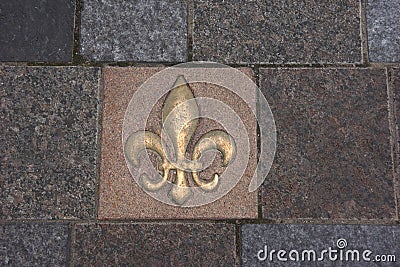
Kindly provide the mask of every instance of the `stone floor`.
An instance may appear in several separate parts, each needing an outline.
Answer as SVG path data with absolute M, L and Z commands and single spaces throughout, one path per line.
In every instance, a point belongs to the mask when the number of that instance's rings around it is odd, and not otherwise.
M 400 266 L 400 183 L 399 179 L 400 61 L 400 0 L 300 0 L 296 1 L 228 0 L 15 0 L 0 2 L 0 156 L 0 266 Z M 259 130 L 250 110 L 238 96 L 219 87 L 200 84 L 191 85 L 196 97 L 211 97 L 230 104 L 243 122 L 249 137 L 250 157 L 241 179 L 232 191 L 211 204 L 190 208 L 176 207 L 161 203 L 142 191 L 133 178 L 125 162 L 121 137 L 125 113 L 132 96 L 147 79 L 170 66 L 191 61 L 213 61 L 234 67 L 256 83 L 267 100 L 274 116 L 277 134 L 276 154 L 270 171 L 261 187 L 251 194 L 247 190 L 260 148 Z M 154 106 L 148 128 L 159 128 L 162 102 Z M 221 125 L 203 120 L 195 137 Z M 258 95 L 253 93 L 254 106 L 260 110 Z

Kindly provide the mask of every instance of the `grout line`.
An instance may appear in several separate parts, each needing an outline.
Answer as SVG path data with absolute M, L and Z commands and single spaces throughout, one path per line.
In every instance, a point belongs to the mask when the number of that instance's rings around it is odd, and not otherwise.
M 368 42 L 367 25 L 366 6 L 366 0 L 361 0 L 360 3 L 360 27 L 361 45 L 362 61 L 363 63 L 368 65 L 369 63 Z
M 103 67 L 109 67 L 107 66 L 114 67 L 157 67 L 171 67 L 176 65 L 181 63 L 169 63 L 163 62 L 165 63 L 151 62 L 147 62 L 149 63 L 143 62 L 104 62 L 100 65 Z
M 398 159 L 397 161 L 398 155 L 397 135 L 396 124 L 395 103 L 394 98 L 395 96 L 391 86 L 392 80 L 392 71 L 390 68 L 386 68 L 386 84 L 387 88 L 388 106 L 388 119 L 390 135 L 390 149 L 392 161 L 393 186 L 394 199 L 395 209 L 395 219 L 398 220 L 398 206 L 396 192 L 397 185 L 396 181 L 398 170 Z
M 392 68 L 391 70 L 391 84 L 390 84 L 393 94 L 396 98 L 392 99 L 394 100 L 393 109 L 394 111 L 395 125 L 394 129 L 396 130 L 396 137 L 395 141 L 396 151 L 397 152 L 396 157 L 396 168 L 397 172 L 395 178 L 395 193 L 397 208 L 397 220 L 400 221 L 400 170 L 399 166 L 400 162 L 400 148 L 399 144 L 400 138 L 400 133 L 398 127 L 398 123 L 400 119 L 400 118 L 397 118 L 397 110 L 396 105 L 399 100 L 398 96 L 395 92 L 394 87 L 394 80 L 395 78 L 394 73 Z M 396 76 L 396 80 L 400 77 Z
M 258 219 L 262 219 L 263 217 L 262 190 L 260 186 L 257 190 L 257 195 L 258 205 L 257 210 L 258 208 Z M 258 165 L 260 154 L 260 145 L 261 147 L 260 130 L 259 123 L 257 122 L 257 163 Z M 253 70 L 255 81 L 257 88 L 260 88 L 260 75 L 259 68 L 253 68 Z M 257 121 L 260 117 L 259 108 L 260 91 L 258 89 L 256 92 L 256 119 Z M 257 177 L 261 174 L 257 173 Z
M 387 84 L 388 96 L 389 114 L 389 118 L 391 137 L 391 152 L 393 167 L 393 182 L 394 192 L 395 212 L 395 216 L 396 220 L 399 220 L 399 197 L 398 193 L 399 187 L 398 181 L 399 173 L 399 152 L 400 154 L 399 145 L 399 134 L 397 124 L 398 120 L 396 112 L 396 102 L 397 96 L 394 91 L 393 81 L 394 81 L 393 75 L 393 71 L 391 68 L 387 68 Z
M 187 36 L 188 58 L 188 62 L 192 62 L 193 60 L 193 41 L 194 21 L 194 4 L 193 0 L 187 0 L 187 8 L 188 12 L 187 17 Z
M 36 219 L 31 219 L 27 220 L 15 219 L 9 221 L 1 220 L 0 225 L 18 224 L 25 223 L 54 223 L 87 224 L 161 224 L 159 225 L 168 224 L 241 224 L 305 224 L 353 224 L 392 225 L 400 224 L 400 220 L 394 220 L 393 218 L 377 219 L 369 219 L 365 218 L 357 219 L 343 219 L 321 218 L 302 218 L 266 219 L 268 218 L 260 219 L 216 219 L 166 219 L 161 218 L 157 219 L 116 219 L 108 220 L 86 219 L 78 219 L 70 220 L 64 219 L 52 220 L 48 219 L 44 220 Z
M 0 66 L 2 67 L 13 66 L 27 66 L 27 63 L 25 62 L 0 62 Z
M 113 61 L 88 61 L 75 59 L 75 62 L 59 62 L 55 63 L 51 62 L 0 62 L 0 66 L 48 66 L 63 67 L 70 66 L 93 67 L 103 67 L 107 66 L 124 67 L 172 67 L 179 64 L 189 62 L 153 62 Z M 388 66 L 392 66 L 394 67 L 399 66 L 399 62 L 387 63 L 378 63 L 380 62 L 373 63 L 369 62 L 368 64 L 338 63 L 311 63 L 307 64 L 303 63 L 235 63 L 220 63 L 233 68 L 240 68 L 245 67 L 254 69 L 255 68 L 312 68 L 316 69 L 327 68 L 348 68 L 352 69 L 357 68 L 384 68 Z
M 72 266 L 72 231 L 73 233 L 72 229 L 73 227 L 70 223 L 68 226 L 68 232 L 67 247 L 67 251 L 66 266 Z
M 76 0 L 75 16 L 74 35 L 73 53 L 72 58 L 72 63 L 75 65 L 93 65 L 90 63 L 85 62 L 85 60 L 82 56 L 81 57 L 79 52 L 80 42 L 80 36 L 81 16 L 83 5 L 82 0 Z
M 73 35 L 73 42 L 71 59 L 73 63 L 74 61 L 75 55 L 78 54 L 79 48 L 79 37 L 80 21 L 80 17 L 81 5 L 80 0 L 75 0 L 74 20 Z
M 67 266 L 72 267 L 73 265 L 73 244 L 74 244 L 76 239 L 75 234 L 75 224 L 73 223 L 70 224 L 69 232 L 70 236 L 69 237 L 69 245 L 68 243 L 69 249 L 69 261 L 67 262 Z
M 257 195 L 258 205 L 257 210 L 258 208 L 258 219 L 261 220 L 263 219 L 263 199 L 262 188 L 262 184 L 257 190 Z M 259 175 L 258 173 L 257 176 Z
M 176 65 L 178 64 L 185 63 L 187 62 L 139 62 L 119 61 L 115 61 L 109 62 L 103 61 L 105 62 L 97 62 L 102 65 L 100 66 L 106 67 L 104 66 L 123 67 L 171 67 Z
M 235 226 L 235 236 L 236 254 L 236 266 L 241 266 L 241 257 L 242 259 L 241 250 L 241 243 L 242 245 L 241 236 L 241 228 L 240 224 L 236 223 Z
M 78 223 L 91 224 L 95 223 L 106 224 L 124 224 L 135 223 L 142 224 L 140 223 L 149 224 L 153 223 L 158 224 L 164 224 L 169 223 L 173 224 L 186 223 L 200 224 L 204 223 L 211 224 L 219 224 L 223 223 L 230 224 L 235 224 L 239 220 L 245 221 L 249 220 L 253 221 L 258 219 L 240 219 L 236 218 L 230 219 L 225 218 L 223 219 L 211 219 L 207 218 L 193 219 L 169 219 L 159 218 L 137 219 L 105 219 L 99 220 L 95 218 L 91 219 L 36 219 L 20 219 L 4 220 L 0 220 L 0 225 L 5 225 L 19 223 L 17 224 L 30 223 Z
M 97 120 L 97 129 L 96 164 L 96 179 L 95 202 L 95 212 L 94 210 L 96 220 L 98 220 L 99 214 L 100 191 L 100 182 L 101 164 L 102 164 L 101 160 L 102 142 L 103 124 L 104 98 L 104 70 L 103 68 L 99 70 L 99 82 L 98 97 Z
M 400 225 L 400 221 L 391 219 L 336 219 L 326 218 L 322 219 L 310 218 L 294 218 L 292 219 L 287 218 L 283 219 L 277 219 L 271 220 L 273 219 L 251 220 L 239 220 L 240 224 L 268 224 L 277 225 L 284 224 L 282 225 L 289 224 L 298 224 L 321 225 L 396 225 Z

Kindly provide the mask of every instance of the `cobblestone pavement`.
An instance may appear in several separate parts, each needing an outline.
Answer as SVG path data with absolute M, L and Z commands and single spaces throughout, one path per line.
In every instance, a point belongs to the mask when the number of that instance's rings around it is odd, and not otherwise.
M 399 179 L 400 61 L 400 0 L 394 0 L 270 0 L 15 0 L 0 2 L 0 266 L 400 266 L 400 183 Z M 259 85 L 260 93 L 250 92 L 250 106 L 256 107 L 262 121 L 264 111 L 259 103 L 262 94 L 268 102 L 275 120 L 277 139 L 274 161 L 265 181 L 257 191 L 249 193 L 248 189 L 260 152 L 260 130 L 247 104 L 239 96 L 220 86 L 203 84 L 190 84 L 195 97 L 214 98 L 231 106 L 243 123 L 243 130 L 247 132 L 250 152 L 248 163 L 238 184 L 227 194 L 213 203 L 197 207 L 180 207 L 164 204 L 144 192 L 132 177 L 124 157 L 122 133 L 124 117 L 132 96 L 150 77 L 171 66 L 191 61 L 213 61 L 235 68 Z M 164 96 L 152 109 L 146 129 L 156 132 L 160 129 Z M 211 120 L 201 119 L 193 138 L 197 140 L 211 129 L 224 129 L 221 125 Z

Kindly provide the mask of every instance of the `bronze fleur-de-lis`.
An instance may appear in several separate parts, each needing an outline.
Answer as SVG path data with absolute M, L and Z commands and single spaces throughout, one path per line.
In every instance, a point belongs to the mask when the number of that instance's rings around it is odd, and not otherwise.
M 197 128 L 199 121 L 199 109 L 193 94 L 188 84 L 183 76 L 179 76 L 177 79 L 173 88 L 169 93 L 165 101 L 162 112 L 162 117 L 163 127 L 172 145 L 172 152 L 166 152 L 163 143 L 161 136 L 149 131 L 142 131 L 131 134 L 128 138 L 125 144 L 125 153 L 128 160 L 134 168 L 139 166 L 139 153 L 145 149 L 150 150 L 158 154 L 161 158 L 161 163 L 158 168 L 162 179 L 150 179 L 146 173 L 142 174 L 139 180 L 144 189 L 154 192 L 160 190 L 166 183 L 171 174 L 174 185 L 169 192 L 169 196 L 176 203 L 180 205 L 184 204 L 191 195 L 191 189 L 185 176 L 185 172 L 191 172 L 194 183 L 200 188 L 205 191 L 212 191 L 218 186 L 219 180 L 219 174 L 215 173 L 210 181 L 203 180 L 199 176 L 199 172 L 203 169 L 199 159 L 204 152 L 211 150 L 217 150 L 222 154 L 223 160 L 223 165 L 226 166 L 233 160 L 235 153 L 235 144 L 233 138 L 225 132 L 220 130 L 212 130 L 203 135 L 195 144 L 190 161 L 186 157 L 187 149 L 192 136 Z

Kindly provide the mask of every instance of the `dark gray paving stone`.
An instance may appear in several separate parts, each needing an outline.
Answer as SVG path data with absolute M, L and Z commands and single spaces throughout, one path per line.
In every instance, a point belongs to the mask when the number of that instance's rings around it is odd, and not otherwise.
M 10 224 L 0 225 L 0 266 L 67 266 L 68 226 L 61 224 L 30 224 L 19 223 L 15 224 Z
M 68 62 L 72 60 L 73 36 L 74 26 L 75 0 L 33 0 L 31 1 L 17 0 L 11 1 L 0 1 L 0 61 Z
M 0 128 L 0 219 L 33 218 L 41 219 L 64 218 L 90 218 L 94 216 L 96 173 L 97 113 L 100 70 L 96 68 L 66 67 L 0 67 L 0 120 L 2 124 Z
M 76 226 L 74 231 L 75 241 L 72 245 L 72 266 L 235 266 L 235 226 L 231 224 L 83 224 Z
M 400 1 L 396 0 L 367 0 L 367 26 L 369 53 L 369 58 L 371 62 L 400 62 Z
M 352 0 L 331 1 L 305 0 L 296 1 L 274 0 L 270 1 L 256 0 L 252 1 L 242 0 L 234 1 L 212 0 L 194 0 L 194 18 L 193 51 L 195 60 L 208 60 L 226 63 L 361 63 L 360 17 L 359 2 Z
M 352 225 L 244 225 L 241 230 L 242 250 L 242 266 L 346 266 L 398 266 L 398 262 L 400 257 L 400 226 Z M 279 252 L 280 258 L 278 260 L 278 251 L 283 250 L 286 252 Z M 394 255 L 396 262 L 388 255 Z M 299 256 L 297 261 L 296 254 L 296 250 Z M 272 251 L 272 261 L 269 259 Z M 379 260 L 385 260 L 385 262 L 376 262 Z
M 384 69 L 305 69 L 261 69 L 260 79 L 261 89 L 271 106 L 277 129 L 277 148 L 274 163 L 262 189 L 263 217 L 272 219 L 291 218 L 353 219 L 395 219 L 395 206 L 393 180 L 393 167 L 391 155 L 387 94 L 386 73 Z
M 80 52 L 86 59 L 97 61 L 128 61 L 151 62 L 183 62 L 187 60 L 187 7 L 185 1 L 181 0 L 149 0 L 145 1 L 135 0 L 107 0 L 103 1 L 89 0 L 83 0 L 83 6 L 81 22 Z

